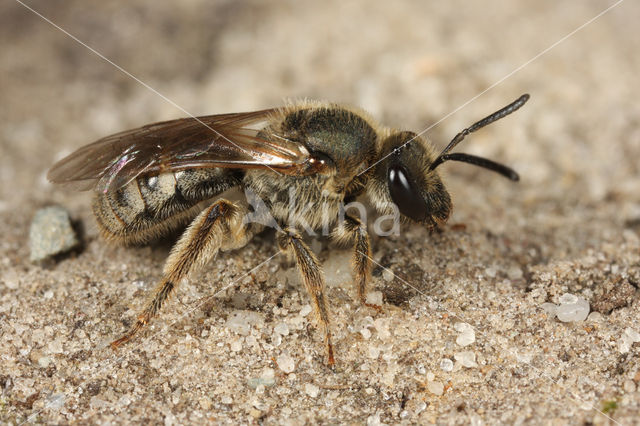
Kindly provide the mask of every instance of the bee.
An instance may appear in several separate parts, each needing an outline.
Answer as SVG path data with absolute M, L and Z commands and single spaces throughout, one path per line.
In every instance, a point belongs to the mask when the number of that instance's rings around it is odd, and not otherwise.
M 382 215 L 400 211 L 401 218 L 433 228 L 443 225 L 451 214 L 451 199 L 436 169 L 446 161 L 461 161 L 491 170 L 515 181 L 519 179 L 516 171 L 490 160 L 467 154 L 450 152 L 469 134 L 519 109 L 530 98 L 526 93 L 512 103 L 458 133 L 438 156 L 427 139 L 409 131 L 399 131 L 378 125 L 362 110 L 335 104 L 316 102 L 303 102 L 267 110 L 186 118 L 152 124 L 106 137 L 81 148 L 55 164 L 46 175 L 51 182 L 94 191 L 93 210 L 101 233 L 107 240 L 126 245 L 146 244 L 188 224 L 171 251 L 156 289 L 128 332 L 111 344 L 114 349 L 130 340 L 151 321 L 181 281 L 220 252 L 238 249 L 266 227 L 263 223 L 245 220 L 252 213 L 246 200 L 232 202 L 219 196 L 233 187 L 249 190 L 261 200 L 275 222 L 277 245 L 294 259 L 314 308 L 317 323 L 323 336 L 327 364 L 335 364 L 325 283 L 318 259 L 305 241 L 302 229 L 330 229 L 330 238 L 339 243 L 352 245 L 354 278 L 360 302 L 368 306 L 366 296 L 372 268 L 371 247 L 366 224 L 357 216 L 343 212 L 343 205 L 364 195 Z M 283 202 L 290 195 L 295 195 L 296 203 Z

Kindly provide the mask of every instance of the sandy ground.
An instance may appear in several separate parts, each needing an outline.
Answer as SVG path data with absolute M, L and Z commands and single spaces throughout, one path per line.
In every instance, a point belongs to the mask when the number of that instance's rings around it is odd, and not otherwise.
M 13 0 L 0 5 L 0 130 L 0 422 L 9 423 L 279 423 L 635 424 L 640 416 L 640 343 L 632 344 L 640 329 L 640 303 L 636 289 L 640 279 L 640 112 L 638 2 L 625 1 L 574 34 L 563 38 L 615 3 L 611 1 L 445 2 L 260 2 L 230 1 L 136 2 L 28 1 L 29 5 L 194 115 L 244 111 L 280 105 L 284 98 L 324 99 L 361 106 L 386 125 L 419 131 L 443 120 L 426 134 L 441 148 L 457 131 L 528 91 L 532 100 L 518 113 L 470 137 L 460 149 L 513 165 L 523 178 L 516 184 L 474 167 L 460 164 L 441 166 L 456 209 L 444 232 L 431 234 L 419 226 L 403 226 L 401 236 L 374 239 L 375 270 L 371 290 L 382 292 L 386 302 L 381 314 L 357 304 L 348 266 L 349 251 L 325 247 L 320 254 L 327 275 L 337 359 L 335 372 L 324 365 L 321 336 L 314 327 L 308 298 L 295 273 L 277 253 L 272 233 L 263 234 L 239 251 L 224 254 L 182 286 L 146 334 L 115 354 L 106 344 L 124 332 L 159 277 L 171 242 L 148 248 L 123 249 L 102 243 L 91 216 L 89 194 L 56 188 L 46 182 L 45 171 L 61 156 L 104 135 L 148 123 L 187 115 Z M 81 248 L 41 265 L 29 263 L 28 230 L 36 210 L 54 204 L 65 206 L 83 231 Z M 561 322 L 543 308 L 543 303 L 558 303 L 565 292 L 587 300 L 592 311 L 584 321 Z

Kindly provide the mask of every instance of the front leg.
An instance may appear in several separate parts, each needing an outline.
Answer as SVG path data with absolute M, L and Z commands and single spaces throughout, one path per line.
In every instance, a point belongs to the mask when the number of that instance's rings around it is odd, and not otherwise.
M 127 342 L 139 331 L 146 326 L 159 310 L 181 280 L 186 277 L 199 265 L 203 265 L 217 254 L 219 250 L 233 249 L 245 244 L 249 237 L 246 226 L 243 222 L 243 209 L 226 200 L 219 200 L 199 214 L 194 220 L 173 248 L 164 268 L 163 277 L 156 289 L 153 296 L 139 315 L 135 324 L 123 337 L 110 344 L 114 349 Z
M 321 330 L 324 334 L 327 362 L 332 367 L 335 363 L 329 323 L 329 314 L 326 297 L 324 291 L 325 287 L 325 283 L 318 259 L 306 244 L 302 240 L 298 232 L 290 229 L 286 229 L 278 234 L 278 243 L 282 251 L 292 253 L 308 293 L 312 301 L 317 320 Z
M 343 222 L 338 225 L 334 230 L 331 237 L 340 244 L 352 243 L 354 247 L 353 262 L 353 266 L 358 295 L 359 299 L 363 305 L 373 308 L 377 310 L 381 310 L 380 306 L 366 302 L 367 289 L 371 276 L 372 265 L 371 260 L 371 252 L 370 241 L 366 227 L 358 218 L 346 214 Z

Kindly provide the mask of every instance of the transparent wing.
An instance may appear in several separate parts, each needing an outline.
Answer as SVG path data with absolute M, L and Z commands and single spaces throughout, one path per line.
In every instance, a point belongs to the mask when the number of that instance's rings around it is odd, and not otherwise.
M 240 168 L 266 168 L 285 174 L 302 175 L 318 172 L 323 165 L 314 159 L 303 144 L 282 138 L 267 139 L 259 136 L 260 124 L 265 123 L 276 110 L 270 109 L 255 112 L 226 114 L 180 119 L 156 123 L 108 136 L 81 148 L 55 164 L 48 173 L 47 177 L 52 183 L 65 184 L 81 190 L 93 189 L 104 192 L 122 187 L 141 175 L 196 168 L 213 167 Z

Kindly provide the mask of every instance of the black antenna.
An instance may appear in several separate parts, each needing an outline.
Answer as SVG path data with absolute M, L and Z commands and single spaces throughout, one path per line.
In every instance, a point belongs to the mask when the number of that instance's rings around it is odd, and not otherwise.
M 517 100 L 459 132 L 451 141 L 431 165 L 428 170 L 433 170 L 444 162 L 449 160 L 470 163 L 496 172 L 514 181 L 520 180 L 518 174 L 513 170 L 508 167 L 484 158 L 475 156 L 469 154 L 457 153 L 449 154 L 449 152 L 463 140 L 467 135 L 480 129 L 514 112 L 524 105 L 529 99 L 529 94 L 522 94 Z
M 471 164 L 488 169 L 500 174 L 513 181 L 519 181 L 519 175 L 513 169 L 501 164 L 485 158 L 463 153 L 452 153 L 450 154 L 445 154 L 440 156 L 442 159 L 441 163 L 449 160 L 463 162 Z

